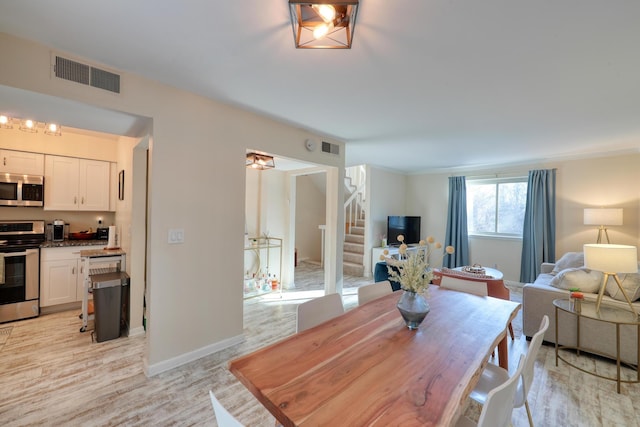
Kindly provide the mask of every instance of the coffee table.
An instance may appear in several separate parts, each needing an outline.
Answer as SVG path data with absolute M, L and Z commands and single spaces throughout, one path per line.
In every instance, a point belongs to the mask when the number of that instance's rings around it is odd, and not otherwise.
M 561 360 L 569 365 L 581 371 L 595 376 L 601 378 L 611 380 L 617 382 L 617 392 L 620 393 L 621 383 L 640 383 L 640 318 L 630 311 L 617 307 L 601 305 L 599 312 L 596 309 L 596 303 L 582 300 L 578 309 L 569 299 L 557 299 L 553 301 L 555 308 L 555 346 L 556 366 L 558 366 L 558 360 Z M 615 325 L 616 337 L 616 351 L 615 355 L 607 354 L 599 354 L 590 349 L 585 349 L 581 347 L 580 341 L 581 333 L 580 318 L 587 318 Z M 581 351 L 586 351 L 610 358 L 615 358 L 617 367 L 615 378 L 604 376 L 584 369 L 574 364 L 559 354 L 561 349 L 571 349 L 576 350 L 578 357 Z M 621 379 L 620 337 L 620 325 L 629 325 L 636 326 L 637 330 L 637 339 L 638 345 L 636 367 L 637 375 L 636 380 L 625 380 Z M 575 316 L 576 322 L 576 331 L 577 339 L 576 346 L 566 346 L 558 344 L 559 329 L 558 314 L 559 310 L 569 313 Z

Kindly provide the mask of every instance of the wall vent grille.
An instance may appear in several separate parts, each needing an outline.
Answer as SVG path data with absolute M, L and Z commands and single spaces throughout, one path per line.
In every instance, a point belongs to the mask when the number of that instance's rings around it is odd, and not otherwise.
M 65 58 L 59 56 L 55 56 L 54 71 L 55 76 L 59 78 L 106 90 L 115 93 L 120 93 L 120 75 L 104 70 L 84 64 Z
M 328 153 L 332 154 L 339 155 L 339 145 L 337 144 L 333 144 L 323 141 L 322 144 L 322 151 Z

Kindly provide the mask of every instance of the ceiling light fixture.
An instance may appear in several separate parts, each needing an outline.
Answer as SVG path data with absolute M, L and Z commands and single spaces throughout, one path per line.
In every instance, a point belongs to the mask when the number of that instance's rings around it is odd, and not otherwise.
M 37 122 L 34 121 L 30 119 L 24 119 L 26 120 L 22 120 L 19 128 L 21 131 L 33 133 L 37 133 Z
M 270 169 L 275 167 L 274 157 L 269 155 L 252 152 L 246 154 L 246 167 L 249 168 L 260 170 Z
M 13 129 L 12 120 L 10 117 L 4 115 L 0 115 L 0 128 L 7 129 Z
M 48 135 L 55 136 L 61 136 L 61 127 L 58 125 L 54 123 L 46 123 L 44 133 Z
M 289 0 L 290 11 L 295 44 L 297 48 L 329 48 L 346 49 L 351 48 L 358 5 L 358 0 L 317 0 L 313 2 L 297 0 Z

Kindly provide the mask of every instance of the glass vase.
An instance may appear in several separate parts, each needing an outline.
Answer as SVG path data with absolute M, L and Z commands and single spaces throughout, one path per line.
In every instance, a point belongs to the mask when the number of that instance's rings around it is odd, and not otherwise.
M 407 327 L 411 330 L 417 329 L 431 309 L 424 296 L 424 295 L 415 292 L 407 291 L 403 291 L 403 293 L 397 304 L 397 307 L 403 318 Z

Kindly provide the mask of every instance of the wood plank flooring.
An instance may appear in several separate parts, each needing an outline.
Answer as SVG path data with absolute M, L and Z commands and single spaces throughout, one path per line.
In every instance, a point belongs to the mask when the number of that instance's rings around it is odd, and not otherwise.
M 145 377 L 142 366 L 145 337 L 122 338 L 101 343 L 92 343 L 90 333 L 79 333 L 80 321 L 77 310 L 47 315 L 32 319 L 0 325 L 0 426 L 30 426 L 39 425 L 62 426 L 216 426 L 208 395 L 210 388 L 235 417 L 248 426 L 273 426 L 274 419 L 226 368 L 229 360 L 294 333 L 296 305 L 322 292 L 323 273 L 313 264 L 303 263 L 296 269 L 296 289 L 280 295 L 269 295 L 245 301 L 244 323 L 246 342 L 151 378 Z M 615 393 L 615 383 L 587 375 L 561 363 L 556 369 L 553 347 L 543 346 L 536 363 L 536 376 L 529 396 L 536 426 L 613 426 L 640 427 L 640 385 L 623 385 L 621 394 Z M 370 283 L 372 279 L 345 277 L 343 301 L 347 310 L 357 304 L 356 288 L 361 284 Z M 613 364 L 583 356 L 579 362 L 587 368 L 610 373 L 615 368 Z M 510 361 L 517 360 L 517 355 L 526 349 L 527 341 L 518 337 L 510 346 Z M 514 409 L 513 422 L 516 427 L 528 426 L 525 408 Z M 466 414 L 476 418 L 481 408 L 470 402 Z M 521 329 L 520 315 L 513 326 L 519 336 Z M 512 299 L 519 300 L 519 292 L 512 292 Z

